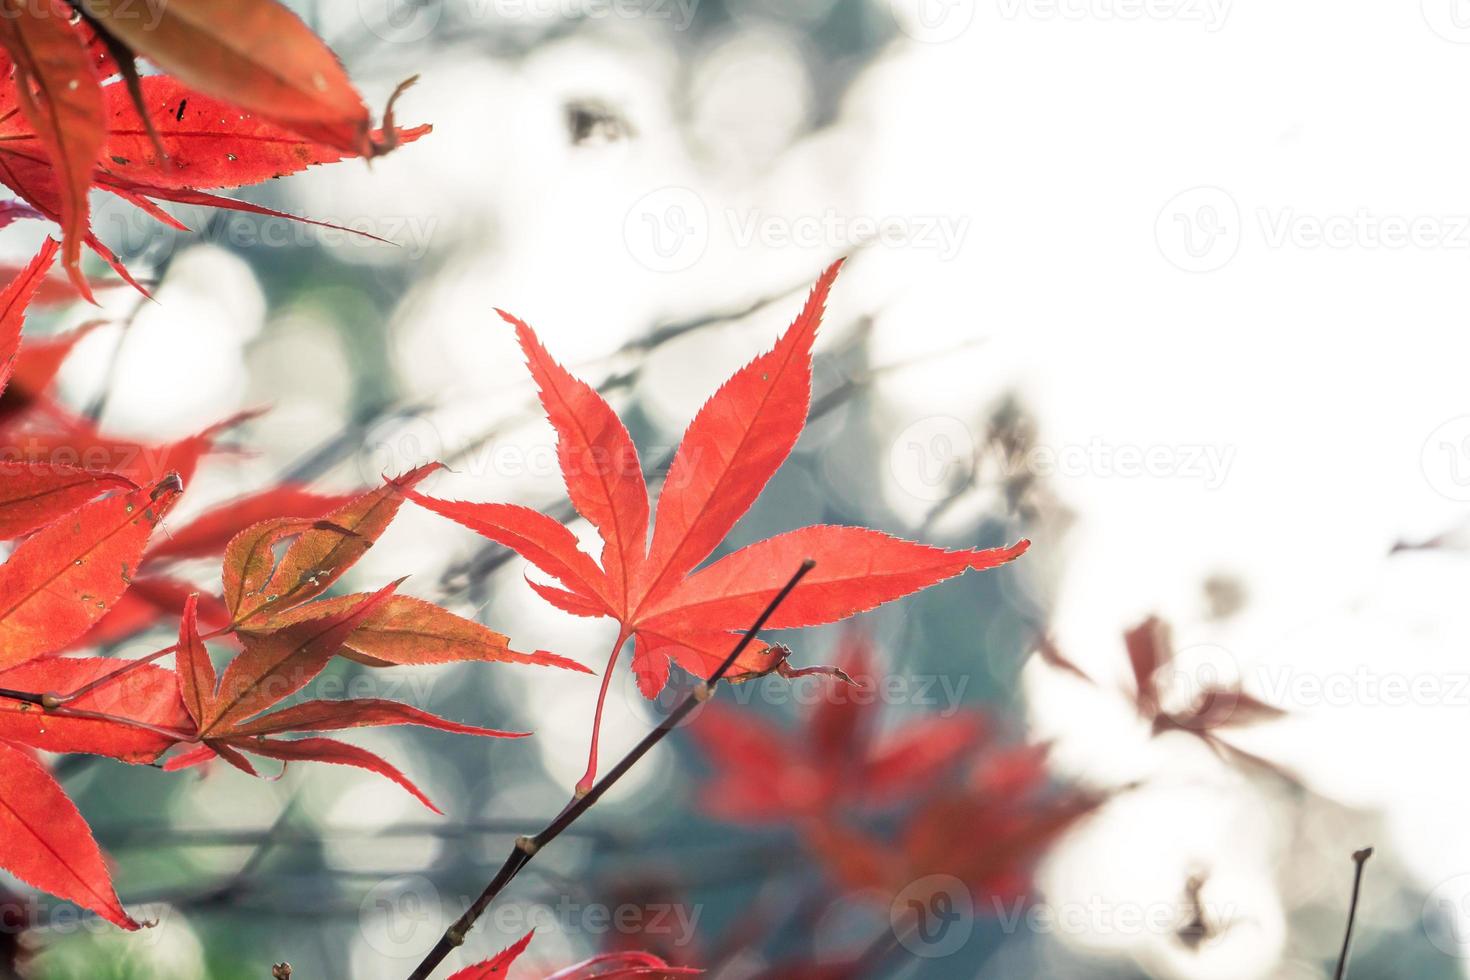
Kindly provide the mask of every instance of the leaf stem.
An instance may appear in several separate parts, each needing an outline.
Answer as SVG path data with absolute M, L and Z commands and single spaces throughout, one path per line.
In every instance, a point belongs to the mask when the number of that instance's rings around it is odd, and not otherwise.
M 481 894 L 444 934 L 410 975 L 408 980 L 427 980 L 433 972 L 464 940 L 481 915 L 536 854 L 568 829 L 635 765 L 700 705 L 712 696 L 716 687 L 774 613 L 815 564 L 808 558 L 800 567 L 741 638 L 724 661 L 706 681 L 702 682 L 601 779 L 585 794 L 575 799 L 556 817 L 534 836 L 519 837 L 499 870 Z
M 178 644 L 176 643 L 137 659 L 126 661 L 116 670 L 110 672 L 64 695 L 57 696 L 60 705 L 68 704 L 113 682 L 130 672 L 144 665 L 152 663 L 161 658 L 178 650 Z M 199 638 L 203 641 L 216 638 L 230 631 L 232 627 L 225 627 L 203 635 Z
M 1346 973 L 1365 864 L 1374 851 L 1369 847 L 1353 853 L 1352 858 L 1355 864 L 1354 878 L 1344 939 L 1334 975 L 1334 980 L 1344 980 Z
M 628 632 L 624 629 L 619 632 L 616 642 L 612 648 L 602 680 L 596 704 L 590 743 L 588 764 L 586 771 L 576 785 L 575 790 L 576 797 L 584 796 L 592 787 L 596 779 L 600 731 L 601 731 L 604 707 L 612 678 L 620 652 L 628 637 Z

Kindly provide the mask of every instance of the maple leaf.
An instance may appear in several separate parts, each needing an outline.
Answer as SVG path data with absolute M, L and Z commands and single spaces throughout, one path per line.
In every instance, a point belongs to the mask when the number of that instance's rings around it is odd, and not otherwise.
M 121 475 L 53 464 L 16 461 L 0 461 L 0 539 L 13 539 L 32 532 L 105 492 L 119 488 L 136 489 L 136 484 Z
M 238 4 L 155 2 L 149 22 L 106 2 L 80 4 L 102 31 L 97 33 L 87 21 L 71 22 L 71 7 L 62 0 L 0 0 L 6 5 L 0 37 L 15 84 L 0 92 L 0 179 L 42 216 L 61 224 L 64 267 L 78 293 L 92 300 L 91 282 L 80 272 L 80 249 L 85 243 L 126 281 L 146 293 L 117 258 L 91 231 L 87 193 L 93 187 L 111 192 L 173 228 L 187 228 L 158 206 L 158 201 L 203 205 L 324 224 L 207 192 L 212 189 L 239 187 L 353 156 L 371 157 L 422 136 L 430 128 L 397 129 L 392 121 L 394 95 L 385 111 L 385 130 L 371 131 L 368 111 L 333 55 L 291 13 L 271 0 L 244 0 Z M 179 78 L 137 78 L 132 49 L 148 55 Z M 121 73 L 122 79 L 103 85 L 107 77 Z
M 225 5 L 211 0 L 143 0 L 140 11 L 103 0 L 78 0 L 78 6 L 104 31 L 194 89 L 280 123 L 313 140 L 337 148 L 341 153 L 372 157 L 393 148 L 370 131 L 370 114 L 335 54 L 309 30 L 299 17 L 274 0 L 236 0 Z
M 822 274 L 800 314 L 772 349 L 736 372 L 702 408 L 686 431 L 664 483 L 649 541 L 649 498 L 638 454 L 626 428 L 606 400 L 551 358 L 529 326 L 505 313 L 525 355 L 543 407 L 557 434 L 558 459 L 572 504 L 597 530 L 603 542 L 600 564 L 581 551 L 568 528 L 526 506 L 442 500 L 407 491 L 415 502 L 518 552 L 560 585 L 533 583 L 533 588 L 553 605 L 575 615 L 615 618 L 620 625 L 598 700 L 588 770 L 576 788 L 585 793 L 595 779 L 597 734 L 613 667 L 627 638 L 634 638 L 633 667 L 641 693 L 652 699 L 666 685 L 671 660 L 697 676 L 708 678 L 727 656 L 735 633 L 744 629 L 784 586 L 793 569 L 809 558 L 817 563 L 767 623 L 772 629 L 814 626 L 835 622 L 965 572 L 993 568 L 1023 554 L 1027 541 L 1006 548 L 954 551 L 914 543 L 864 528 L 814 525 L 750 545 L 696 571 L 746 512 L 793 449 L 806 421 L 811 401 L 813 344 L 839 261 Z M 753 644 L 726 677 L 734 681 L 776 672 L 794 677 L 785 646 Z
M 880 895 L 904 898 L 904 911 L 931 908 L 956 879 L 969 890 L 970 907 L 981 909 L 1027 895 L 1031 868 L 1043 852 L 1104 802 L 1097 795 L 1065 789 L 1052 790 L 1045 767 L 1046 747 L 1023 746 L 980 757 L 967 781 L 926 797 L 901 826 L 895 842 L 832 820 L 804 822 L 803 838 L 838 883 L 855 891 L 876 890 Z
M 74 274 L 74 284 L 88 296 L 86 283 L 79 270 L 81 244 L 90 235 L 88 199 L 93 169 L 104 142 L 103 97 L 93 60 L 71 22 L 71 9 L 63 0 L 0 0 L 0 43 L 8 53 L 13 76 L 14 101 L 19 103 L 20 115 L 15 115 L 15 105 L 8 106 L 8 131 L 25 122 L 53 171 L 50 196 L 44 205 L 30 198 L 13 183 L 12 153 L 0 161 L 0 178 L 48 217 L 60 223 L 63 237 L 63 265 Z
M 124 910 L 112 885 L 106 862 L 83 818 L 49 771 L 24 750 L 0 740 L 0 837 L 6 844 L 0 851 L 0 867 L 27 883 L 94 912 L 123 929 L 134 930 L 140 927 Z
M 690 968 L 673 967 L 661 958 L 648 953 L 634 951 L 602 954 L 546 975 L 543 980 L 670 980 L 675 978 L 699 975 L 702 971 Z M 489 959 L 456 972 L 448 980 L 498 980 L 507 976 L 510 968 L 526 950 L 534 934 L 534 928 L 507 948 Z
M 246 752 L 283 761 L 315 761 L 355 766 L 381 774 L 402 786 L 434 812 L 441 812 L 410 780 L 383 759 L 354 746 L 324 738 L 285 740 L 270 737 L 295 732 L 317 732 L 406 724 L 487 737 L 520 737 L 524 735 L 456 723 L 403 704 L 386 700 L 310 701 L 271 711 L 271 707 L 303 688 L 323 670 L 357 628 L 390 598 L 397 582 L 374 594 L 280 627 L 269 633 L 243 635 L 243 649 L 218 676 L 197 626 L 196 596 L 189 599 L 182 615 L 176 661 L 179 694 L 196 732 L 191 740 L 250 775 L 259 775 L 242 753 Z M 187 764 L 194 764 L 211 756 L 192 752 Z
M 37 705 L 0 698 L 0 738 L 52 753 L 80 753 L 107 756 L 133 764 L 151 763 L 192 731 L 191 720 L 180 700 L 180 690 L 173 671 L 146 664 L 132 667 L 125 673 L 67 703 L 65 712 L 44 711 Z M 76 691 L 116 673 L 121 663 L 113 658 L 52 658 L 38 660 L 0 672 L 0 687 L 11 690 L 58 693 Z
M 876 736 L 880 712 L 874 693 L 880 681 L 866 637 L 850 633 L 837 664 L 856 686 L 833 688 L 806 717 L 801 728 L 792 731 L 779 728 L 753 714 L 713 702 L 706 705 L 691 733 L 716 767 L 716 774 L 700 795 L 705 809 L 722 819 L 750 823 L 784 823 L 797 818 L 818 819 L 841 810 L 847 804 L 867 807 L 892 802 L 932 787 L 980 744 L 987 725 L 979 712 L 960 712 L 947 717 L 924 717 L 899 726 L 879 740 Z
M 251 525 L 270 519 L 285 518 L 316 518 L 346 504 L 357 496 L 352 494 L 322 494 L 295 483 L 284 483 L 215 506 L 181 527 L 172 529 L 167 537 L 155 543 L 144 558 L 147 564 L 220 555 L 233 537 Z
M 88 503 L 23 541 L 0 568 L 0 670 L 59 651 L 85 633 L 127 590 L 141 555 L 156 525 L 173 505 L 183 489 L 177 477 L 170 475 L 151 485 Z

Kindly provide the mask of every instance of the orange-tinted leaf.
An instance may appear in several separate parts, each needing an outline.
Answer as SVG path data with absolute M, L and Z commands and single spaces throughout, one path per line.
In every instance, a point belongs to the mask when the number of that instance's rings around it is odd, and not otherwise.
M 159 520 L 172 507 L 182 489 L 177 477 L 167 477 L 152 486 L 89 503 L 21 543 L 0 569 L 0 667 L 13 666 L 60 649 L 85 633 L 118 599 L 130 585 L 141 553 Z
M 73 11 L 63 0 L 0 0 L 0 41 L 13 61 L 15 83 L 22 112 L 45 149 L 45 158 L 56 173 L 63 238 L 63 263 L 77 289 L 90 300 L 90 289 L 80 269 L 80 249 L 90 229 L 88 196 L 94 168 L 105 139 L 103 101 L 99 79 L 80 32 L 72 25 Z
M 543 651 L 529 654 L 511 650 L 507 637 L 426 601 L 412 597 L 394 595 L 377 607 L 347 639 L 342 655 L 370 666 L 421 665 L 468 661 L 485 662 L 496 661 L 554 666 L 586 673 L 590 670 L 577 662 Z M 363 593 L 327 599 L 301 606 L 272 620 L 273 629 L 306 619 L 341 613 L 368 598 Z
M 49 752 L 85 753 L 109 756 L 130 763 L 150 763 L 182 737 L 149 729 L 143 725 L 185 733 L 192 727 L 172 672 L 152 665 L 140 665 L 68 703 L 64 712 L 47 712 L 35 705 L 0 699 L 0 738 Z M 0 687 L 39 693 L 67 694 L 127 666 L 127 661 L 110 658 L 50 658 L 31 662 L 0 673 Z M 70 716 L 66 712 L 83 712 L 127 719 L 144 724 L 130 725 L 93 717 Z
M 226 599 L 238 624 L 257 628 L 270 622 L 277 613 L 321 594 L 356 562 L 386 530 L 402 504 L 404 492 L 438 469 L 438 464 L 431 464 L 414 470 L 327 513 L 297 534 L 264 584 L 254 588 L 254 578 L 241 579 L 246 587 L 233 597 L 229 581 L 226 585 Z M 250 568 L 259 569 L 259 559 Z M 232 541 L 229 553 L 236 550 Z
M 148 560 L 172 560 L 205 557 L 222 553 L 231 540 L 247 528 L 269 519 L 290 518 L 315 518 L 345 504 L 354 498 L 349 495 L 321 495 L 296 485 L 286 484 L 215 507 L 156 542 L 147 554 Z
M 107 491 L 135 487 L 132 481 L 118 475 L 44 463 L 0 461 L 0 539 L 17 538 L 47 524 Z
M 190 595 L 186 601 L 181 619 L 178 645 L 175 656 L 179 693 L 196 727 L 203 725 L 211 715 L 217 682 L 217 677 L 212 660 L 199 634 L 197 619 L 197 595 Z
M 140 927 L 124 910 L 114 890 L 105 860 L 84 819 L 48 770 L 25 751 L 0 741 L 0 839 L 6 843 L 0 850 L 0 867 L 35 887 L 94 912 L 122 929 L 133 930 Z
M 264 591 L 276 566 L 275 550 L 282 541 L 305 532 L 317 522 L 311 519 L 278 518 L 252 525 L 235 535 L 226 546 L 222 567 L 223 598 L 232 621 L 239 621 L 263 607 L 277 603 L 277 599 Z
M 200 726 L 203 733 L 227 733 L 236 725 L 301 689 L 321 672 L 342 647 L 347 638 L 397 587 L 393 584 L 341 611 L 291 625 L 269 634 L 242 634 L 244 650 L 226 667 L 207 723 Z
M 309 701 L 268 714 L 231 728 L 230 737 L 259 736 L 298 732 L 336 731 L 354 728 L 400 725 L 416 725 L 455 733 L 491 737 L 521 738 L 529 733 L 507 732 L 453 722 L 398 702 L 379 699 L 354 699 L 342 701 Z

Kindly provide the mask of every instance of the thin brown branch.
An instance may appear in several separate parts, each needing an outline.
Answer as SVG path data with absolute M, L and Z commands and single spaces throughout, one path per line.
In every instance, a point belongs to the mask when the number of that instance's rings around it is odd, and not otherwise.
M 534 836 L 518 838 L 502 866 L 477 899 L 445 933 L 410 975 L 409 980 L 427 980 L 435 970 L 465 939 L 482 914 L 537 853 L 566 831 L 636 764 L 701 704 L 711 697 L 719 683 L 779 607 L 815 565 L 809 558 L 800 567 L 741 638 L 719 668 L 701 683 L 584 795 L 577 797 L 555 818 Z
M 1355 852 L 1352 856 L 1355 865 L 1354 878 L 1344 939 L 1334 975 L 1334 980 L 1345 980 L 1361 886 L 1366 861 L 1371 857 L 1374 850 L 1370 847 Z

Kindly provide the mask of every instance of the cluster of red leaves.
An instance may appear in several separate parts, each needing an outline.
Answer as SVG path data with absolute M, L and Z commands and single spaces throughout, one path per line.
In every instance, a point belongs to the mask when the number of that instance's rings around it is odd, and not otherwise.
M 971 890 L 971 908 L 1025 896 L 1032 864 L 1055 840 L 1100 803 L 1095 796 L 1052 788 L 1045 766 L 1046 747 L 997 748 L 990 742 L 985 716 L 971 709 L 909 721 L 878 738 L 882 709 L 874 694 L 881 681 L 866 639 L 853 633 L 847 639 L 838 663 L 870 696 L 836 692 L 813 707 L 797 730 L 784 729 L 711 703 L 690 731 L 716 769 L 700 795 L 703 808 L 721 819 L 742 824 L 795 826 L 807 848 L 842 890 L 928 903 L 924 887 L 950 887 L 956 879 Z M 897 832 L 884 832 L 893 822 L 879 818 L 898 815 Z
M 546 974 L 543 980 L 651 980 L 677 980 L 682 977 L 700 975 L 700 970 L 671 966 L 659 957 L 644 952 L 617 952 L 598 955 L 575 965 Z M 534 934 L 533 930 L 494 957 L 456 972 L 448 980 L 498 980 L 507 976 L 510 968 L 525 951 Z
M 840 261 L 822 275 L 800 313 L 772 349 L 737 371 L 702 408 L 687 429 L 663 483 L 650 538 L 650 501 L 642 465 L 627 428 L 600 394 L 552 359 L 528 325 L 502 312 L 515 331 L 557 440 L 558 459 L 572 504 L 598 531 L 603 543 L 600 564 L 582 550 L 566 526 L 530 508 L 508 504 L 447 501 L 409 492 L 413 500 L 519 553 L 560 585 L 529 583 L 551 605 L 576 616 L 616 619 L 620 627 L 603 683 L 603 698 L 617 657 L 628 638 L 635 640 L 632 666 L 641 693 L 652 699 L 666 686 L 672 661 L 696 676 L 707 678 L 728 656 L 734 637 L 758 617 L 805 559 L 816 564 L 766 624 L 772 629 L 809 627 L 836 622 L 973 569 L 990 569 L 1022 555 L 1028 541 L 1003 548 L 952 551 L 903 540 L 869 528 L 827 525 L 802 528 L 744 547 L 696 571 L 748 510 L 794 448 L 806 422 L 812 395 L 813 345 Z M 793 669 L 786 663 L 790 650 L 779 644 L 752 644 L 725 677 L 735 682 L 776 672 L 789 677 L 832 668 Z M 596 721 L 591 758 L 578 790 L 587 791 L 596 775 Z
M 749 713 L 714 701 L 705 706 L 691 732 L 717 770 L 702 792 L 702 804 L 709 813 L 734 823 L 781 824 L 828 820 L 853 809 L 866 810 L 901 803 L 953 773 L 958 762 L 976 750 L 987 731 L 986 719 L 977 711 L 960 710 L 949 716 L 928 716 L 913 720 L 880 737 L 877 693 L 881 681 L 867 637 L 854 631 L 846 636 L 836 664 L 854 683 L 828 690 L 793 733 Z
M 371 666 L 497 660 L 586 670 L 553 654 L 514 652 L 504 636 L 422 600 L 395 594 L 396 582 L 373 593 L 322 597 L 385 532 L 409 490 L 435 468 L 427 466 L 364 493 L 327 497 L 294 485 L 278 486 L 216 508 L 157 541 L 154 532 L 183 493 L 183 480 L 212 448 L 220 427 L 167 446 L 147 446 L 107 437 L 51 400 L 47 387 L 74 337 L 20 349 L 22 316 L 59 248 L 50 243 L 0 294 L 0 386 L 13 382 L 0 396 L 0 425 L 12 445 L 27 447 L 21 459 L 0 461 L 0 539 L 19 539 L 0 574 L 0 866 L 35 886 L 83 906 L 124 928 L 137 928 L 113 891 L 105 861 L 82 817 L 35 752 L 96 754 L 131 763 L 149 763 L 182 746 L 163 768 L 179 769 L 217 758 L 255 776 L 248 754 L 283 761 L 318 761 L 364 768 L 395 781 L 432 809 L 430 800 L 390 763 L 356 746 L 319 736 L 288 740 L 284 735 L 392 725 L 415 725 L 479 736 L 514 737 L 514 733 L 460 724 L 390 700 L 303 701 L 278 707 L 306 687 L 339 654 Z M 180 617 L 178 644 L 134 660 L 63 654 L 114 642 L 175 614 Z M 221 559 L 222 591 L 203 595 L 171 571 L 176 561 Z M 218 675 L 207 639 L 227 640 L 238 651 Z M 64 448 L 87 464 L 57 461 Z M 153 663 L 173 653 L 172 670 Z
M 213 190 L 243 186 L 353 156 L 372 157 L 420 136 L 429 128 L 395 129 L 390 99 L 382 130 L 372 131 L 369 112 L 335 56 L 295 15 L 274 0 L 149 0 L 120 4 L 102 0 L 0 0 L 0 45 L 7 84 L 0 85 L 0 180 L 42 216 L 58 223 L 62 229 L 63 264 L 77 290 L 90 299 L 91 286 L 79 267 L 83 244 L 102 256 L 120 276 L 137 286 L 119 260 L 90 230 L 88 193 L 93 187 L 108 191 L 169 226 L 185 228 L 156 202 L 196 204 L 288 217 L 272 210 L 212 194 Z M 145 58 L 168 74 L 140 78 L 136 58 Z

